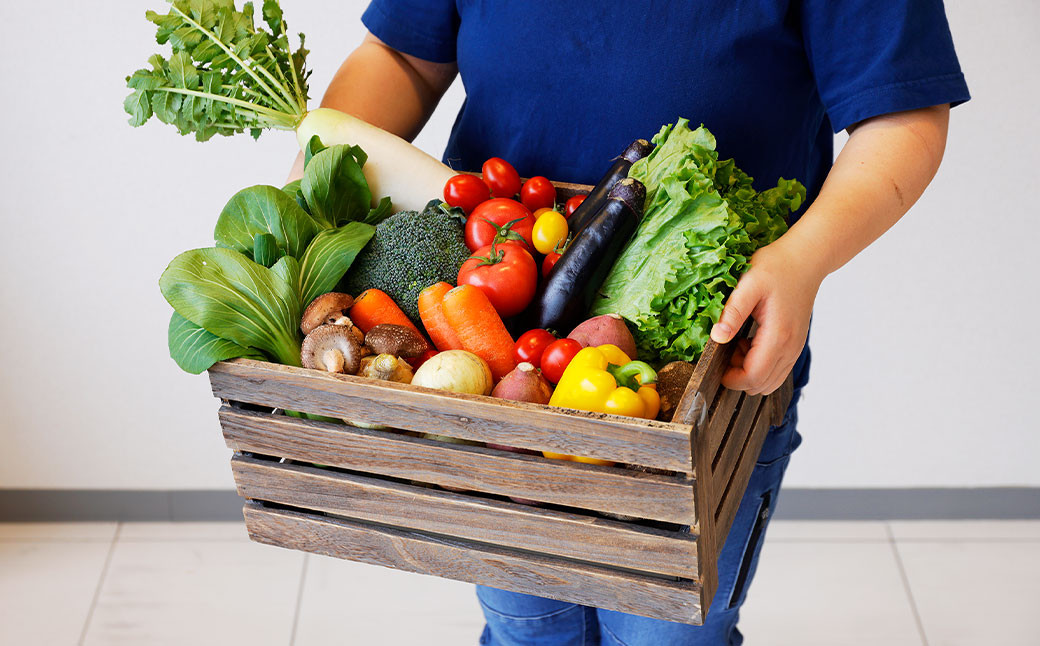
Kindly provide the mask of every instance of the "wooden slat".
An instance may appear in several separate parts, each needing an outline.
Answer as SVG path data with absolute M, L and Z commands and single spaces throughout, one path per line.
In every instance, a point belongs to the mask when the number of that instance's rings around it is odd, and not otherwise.
M 741 400 L 741 404 L 733 416 L 723 443 L 713 462 L 713 485 L 725 484 L 736 465 L 747 438 L 759 413 L 759 409 L 763 407 L 763 396 L 745 396 Z M 723 492 L 716 487 L 715 492 L 716 502 Z M 767 410 L 765 415 L 771 414 Z
M 699 588 L 694 582 L 680 582 L 525 553 L 400 529 L 367 525 L 340 519 L 318 517 L 293 511 L 268 509 L 247 502 L 244 511 L 247 528 L 252 539 L 262 543 L 467 582 L 640 615 L 690 623 L 701 623 Z
M 696 520 L 695 530 L 698 535 L 697 543 L 699 575 L 698 579 L 702 590 L 702 613 L 707 613 L 715 594 L 718 583 L 717 558 L 723 542 L 719 538 L 715 529 L 715 517 L 710 485 L 711 477 L 698 478 L 694 484 Z M 712 456 L 709 450 L 710 440 L 707 426 L 703 424 L 693 425 L 693 449 L 696 473 L 711 474 Z
M 776 426 L 782 423 L 788 407 L 793 396 L 793 372 L 787 378 L 778 390 L 769 395 L 768 399 L 770 403 L 771 411 L 771 425 Z
M 732 476 L 720 500 L 716 515 L 715 527 L 719 537 L 726 537 L 734 519 L 769 430 L 771 416 L 767 406 L 759 406 L 758 414 L 742 450 Z
M 310 467 L 259 460 L 238 455 L 233 458 L 232 466 L 239 493 L 243 497 L 333 513 L 358 519 L 609 565 L 693 579 L 697 578 L 696 536 L 642 527 L 633 524 L 498 501 Z
M 716 457 L 723 443 L 738 405 L 744 396 L 744 392 L 722 388 L 717 395 L 707 423 L 708 443 L 708 451 L 710 455 L 710 463 L 714 463 Z
M 605 467 L 448 443 L 353 427 L 222 407 L 219 414 L 227 444 L 232 449 L 340 467 L 358 471 L 465 489 L 518 497 L 585 509 L 608 512 L 687 525 L 693 524 L 694 503 L 692 481 L 685 478 L 644 473 L 615 467 Z
M 478 396 L 452 393 L 414 386 L 321 372 L 244 359 L 216 363 L 209 371 L 214 394 L 219 398 L 411 430 L 499 444 L 590 457 L 687 473 L 693 473 L 689 426 L 569 410 Z

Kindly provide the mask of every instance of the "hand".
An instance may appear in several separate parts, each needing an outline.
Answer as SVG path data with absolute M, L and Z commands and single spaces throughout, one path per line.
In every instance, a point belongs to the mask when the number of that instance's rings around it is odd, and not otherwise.
M 720 344 L 731 341 L 750 315 L 759 325 L 752 340 L 741 339 L 721 383 L 728 388 L 745 391 L 750 395 L 769 394 L 780 387 L 792 369 L 806 341 L 812 309 L 823 275 L 805 259 L 811 256 L 786 247 L 781 239 L 759 250 L 751 257 L 751 267 L 741 278 L 727 301 L 719 322 L 711 329 L 711 338 Z

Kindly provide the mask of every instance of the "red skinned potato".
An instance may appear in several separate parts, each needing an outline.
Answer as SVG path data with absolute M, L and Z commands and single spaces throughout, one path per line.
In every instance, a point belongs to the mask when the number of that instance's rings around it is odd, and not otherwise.
M 606 344 L 614 344 L 633 360 L 637 359 L 637 351 L 634 337 L 621 316 L 615 313 L 611 313 L 589 319 L 575 327 L 567 337 L 577 341 L 584 347 L 594 347 Z
M 548 404 L 553 389 L 549 383 L 531 363 L 523 362 L 502 378 L 492 391 L 493 397 L 518 401 L 542 404 Z

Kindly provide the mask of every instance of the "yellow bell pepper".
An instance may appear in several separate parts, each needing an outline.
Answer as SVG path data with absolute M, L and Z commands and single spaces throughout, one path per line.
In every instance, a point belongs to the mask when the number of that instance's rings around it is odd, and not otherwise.
M 587 347 L 577 353 L 566 368 L 550 399 L 550 405 L 594 412 L 599 412 L 652 419 L 656 416 L 660 406 L 660 400 L 655 388 L 656 374 L 648 364 L 640 361 L 631 361 L 627 355 L 614 345 L 603 345 L 596 347 Z M 614 464 L 605 460 L 544 452 L 545 457 L 606 465 Z

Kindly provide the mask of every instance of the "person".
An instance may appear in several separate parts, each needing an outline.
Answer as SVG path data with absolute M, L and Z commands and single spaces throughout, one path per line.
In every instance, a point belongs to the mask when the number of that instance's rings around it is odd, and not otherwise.
M 807 382 L 809 363 L 807 340 L 813 303 L 822 281 L 887 231 L 914 204 L 936 173 L 944 153 L 950 107 L 969 100 L 941 0 L 732 0 L 725 2 L 618 1 L 497 2 L 476 0 L 373 0 L 361 18 L 369 33 L 339 68 L 321 104 L 348 112 L 409 140 L 421 129 L 458 74 L 467 92 L 442 158 L 458 170 L 478 170 L 488 157 L 504 157 L 524 176 L 542 175 L 556 180 L 595 184 L 613 157 L 635 138 L 648 138 L 681 116 L 706 125 L 716 136 L 721 158 L 731 157 L 765 188 L 781 177 L 800 179 L 809 195 L 786 235 L 755 253 L 710 335 L 718 342 L 729 342 L 749 316 L 760 325 L 752 343 L 741 342 L 722 383 L 753 395 L 773 392 L 793 370 L 796 393 L 781 426 L 771 428 L 719 560 L 719 586 L 702 627 L 673 623 L 477 586 L 477 596 L 487 621 L 479 642 L 489 646 L 540 645 L 702 646 L 742 644 L 737 623 L 789 457 L 802 440 L 796 429 L 798 395 Z M 835 161 L 833 134 L 845 130 L 850 137 Z

